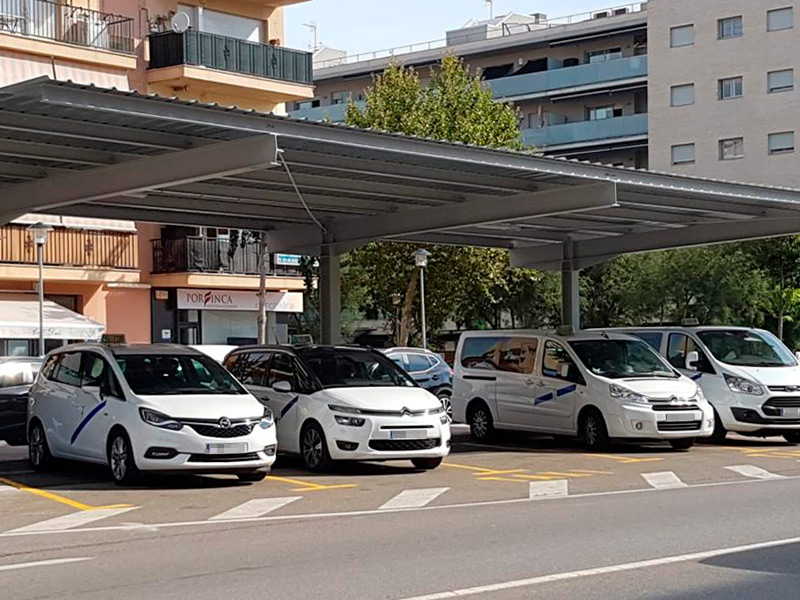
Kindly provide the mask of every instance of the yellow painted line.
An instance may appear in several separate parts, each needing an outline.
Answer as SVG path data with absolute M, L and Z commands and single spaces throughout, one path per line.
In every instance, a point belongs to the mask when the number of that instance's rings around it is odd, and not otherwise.
M 289 478 L 269 475 L 266 479 L 301 486 L 303 487 L 294 489 L 291 491 L 313 491 L 348 488 L 357 487 L 357 484 L 348 484 L 326 485 Z
M 493 469 L 472 466 L 453 463 L 443 463 L 443 466 L 458 468 L 484 473 L 489 473 L 493 472 Z
M 548 472 L 541 472 L 538 474 L 552 476 L 563 478 L 568 477 L 573 477 L 577 478 L 584 477 L 590 477 L 593 475 L 589 474 L 568 472 L 546 471 Z
M 114 508 L 126 508 L 132 506 L 129 504 L 121 504 L 105 506 L 94 506 L 86 504 L 37 488 L 13 481 L 4 477 L 0 477 L 0 483 L 10 486 L 25 492 L 63 504 L 79 510 L 87 511 Z
M 555 479 L 563 479 L 564 477 L 559 475 L 559 476 L 550 475 L 530 474 L 531 475 L 525 474 L 514 475 L 515 478 L 519 478 L 527 480 L 529 479 L 547 481 Z
M 653 462 L 662 461 L 663 459 L 658 457 L 646 458 L 638 458 L 605 454 L 583 454 L 589 457 L 610 459 L 622 464 L 628 464 L 644 462 Z
M 328 485 L 313 487 L 294 488 L 292 491 L 323 491 L 335 489 L 353 488 L 358 487 L 358 484 L 340 484 L 336 485 Z
M 609 471 L 578 469 L 570 469 L 570 473 L 582 473 L 602 475 L 613 475 L 614 473 L 613 471 Z
M 519 479 L 506 478 L 502 477 L 490 476 L 484 477 L 480 476 L 477 478 L 481 481 L 504 481 L 509 482 L 520 483 Z
M 486 471 L 481 473 L 481 475 L 501 475 L 510 474 L 523 473 L 527 471 L 524 469 L 515 469 L 511 470 L 492 470 Z

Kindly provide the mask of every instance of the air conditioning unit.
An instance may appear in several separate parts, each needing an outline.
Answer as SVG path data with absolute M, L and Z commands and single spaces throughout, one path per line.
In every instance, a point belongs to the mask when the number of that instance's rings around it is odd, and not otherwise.
M 609 11 L 603 11 L 595 13 L 592 16 L 593 19 L 598 19 L 607 18 L 611 16 Z
M 109 48 L 109 36 L 108 25 L 101 16 L 88 13 L 77 12 L 73 15 L 65 15 L 64 25 L 65 29 L 65 41 L 76 44 L 99 48 Z

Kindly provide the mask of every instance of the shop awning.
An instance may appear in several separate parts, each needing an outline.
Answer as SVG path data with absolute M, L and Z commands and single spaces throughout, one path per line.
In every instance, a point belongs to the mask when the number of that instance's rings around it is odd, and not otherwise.
M 37 296 L 26 294 L 2 294 L 0 298 L 0 339 L 35 339 L 39 337 L 39 305 Z M 105 329 L 105 326 L 59 305 L 52 301 L 44 300 L 44 327 L 45 339 L 72 340 L 99 340 Z

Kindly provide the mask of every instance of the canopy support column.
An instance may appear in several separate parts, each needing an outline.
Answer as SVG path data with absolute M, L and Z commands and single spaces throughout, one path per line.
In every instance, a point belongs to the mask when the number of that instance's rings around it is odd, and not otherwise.
M 321 343 L 326 344 L 338 344 L 342 342 L 341 321 L 341 283 L 340 256 L 333 251 L 329 246 L 323 246 L 321 250 L 319 278 L 320 304 L 321 321 L 320 325 L 321 333 Z
M 580 283 L 579 278 L 580 270 L 575 268 L 574 255 L 574 244 L 573 240 L 569 239 L 563 243 L 562 278 L 562 288 L 561 292 L 562 306 L 562 325 L 571 327 L 574 332 L 580 330 Z

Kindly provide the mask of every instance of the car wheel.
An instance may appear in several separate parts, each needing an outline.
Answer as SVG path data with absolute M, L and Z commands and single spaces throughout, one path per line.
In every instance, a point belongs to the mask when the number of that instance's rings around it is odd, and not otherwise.
M 453 409 L 452 404 L 451 397 L 450 393 L 446 392 L 439 392 L 438 398 L 442 404 L 444 410 L 449 422 L 452 423 L 453 421 Z
M 416 468 L 422 470 L 431 470 L 436 468 L 442 463 L 443 457 L 437 457 L 435 458 L 417 458 L 410 460 Z
M 786 441 L 791 444 L 800 444 L 800 432 L 790 432 L 792 433 L 787 433 L 783 436 Z
M 495 432 L 491 413 L 488 407 L 484 402 L 480 401 L 471 405 L 468 415 L 467 420 L 470 427 L 470 432 L 473 439 L 478 442 L 486 442 L 491 441 Z
M 136 481 L 139 473 L 134 460 L 132 447 L 128 435 L 121 431 L 115 431 L 112 434 L 108 447 L 108 463 L 112 477 L 117 485 L 128 485 Z
M 690 449 L 695 443 L 695 438 L 686 438 L 684 439 L 671 440 L 670 443 L 673 449 L 677 451 Z
M 53 459 L 49 449 L 44 430 L 41 424 L 37 421 L 31 426 L 28 445 L 29 449 L 29 458 L 35 471 L 40 472 L 46 471 L 52 467 Z
M 241 473 L 237 474 L 238 479 L 243 482 L 255 483 L 263 481 L 267 476 L 269 472 L 263 471 L 255 471 L 253 472 L 245 473 Z
M 605 422 L 601 413 L 594 409 L 590 409 L 583 414 L 580 421 L 579 430 L 579 436 L 587 449 L 595 451 L 604 450 L 610 448 L 610 440 Z
M 707 438 L 710 443 L 718 444 L 722 444 L 725 440 L 728 432 L 724 426 L 716 410 L 714 410 L 714 428 L 711 436 Z
M 330 470 L 332 466 L 332 462 L 324 433 L 319 425 L 315 423 L 311 423 L 302 430 L 301 437 L 300 450 L 303 461 L 307 470 L 311 472 L 324 472 Z

